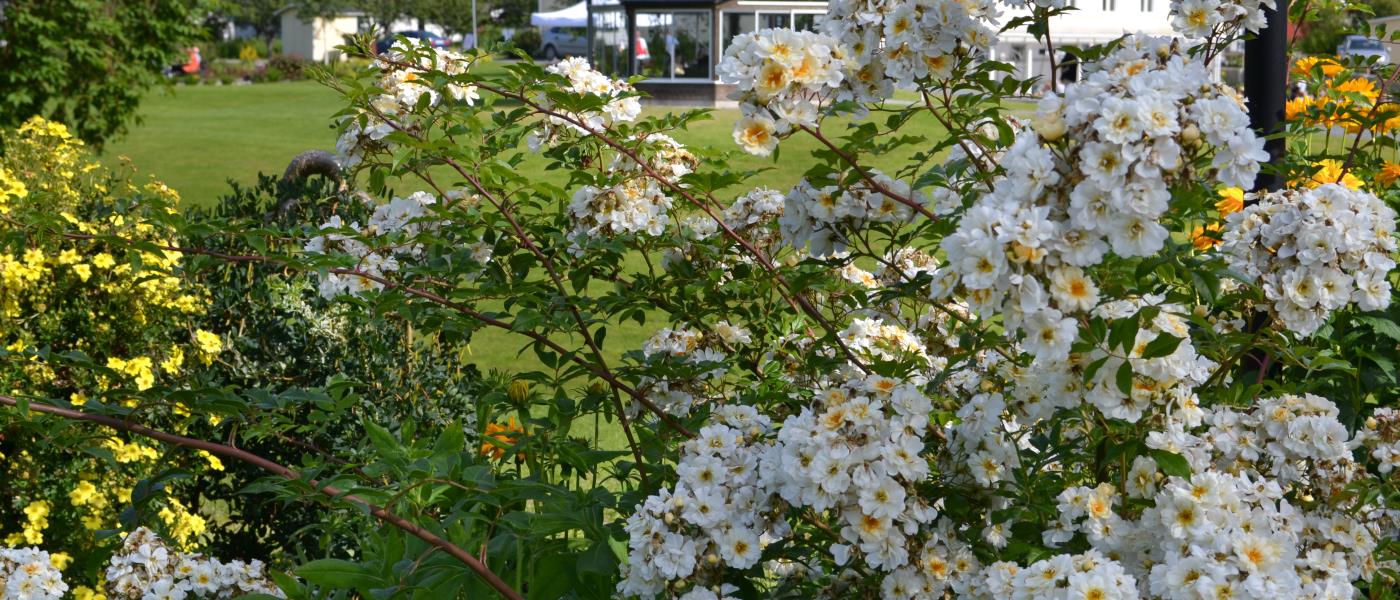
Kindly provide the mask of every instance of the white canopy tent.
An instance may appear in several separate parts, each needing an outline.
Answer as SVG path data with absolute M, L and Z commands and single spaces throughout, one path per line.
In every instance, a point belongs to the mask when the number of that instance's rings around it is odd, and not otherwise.
M 539 28 L 560 27 L 572 27 L 583 28 L 588 26 L 588 12 L 586 2 L 580 2 L 560 10 L 548 12 L 532 13 L 531 18 L 531 25 Z
M 531 25 L 539 28 L 560 27 L 572 27 L 583 28 L 588 26 L 588 13 L 587 0 L 556 11 L 531 13 Z M 638 16 L 637 24 L 644 27 L 655 26 L 663 26 L 669 24 L 668 15 L 657 15 L 647 14 Z M 619 4 L 618 0 L 594 0 L 593 5 L 597 7 L 614 7 Z

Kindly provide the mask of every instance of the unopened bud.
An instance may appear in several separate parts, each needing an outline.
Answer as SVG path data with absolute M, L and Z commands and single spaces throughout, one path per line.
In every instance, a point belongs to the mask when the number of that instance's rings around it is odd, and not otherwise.
M 510 383 L 507 390 L 508 396 L 510 400 L 518 404 L 523 404 L 528 400 L 530 391 L 529 383 L 524 380 L 517 379 Z
M 1184 143 L 1189 146 L 1193 146 L 1200 140 L 1200 131 L 1194 124 L 1186 126 L 1182 131 L 1181 136 Z

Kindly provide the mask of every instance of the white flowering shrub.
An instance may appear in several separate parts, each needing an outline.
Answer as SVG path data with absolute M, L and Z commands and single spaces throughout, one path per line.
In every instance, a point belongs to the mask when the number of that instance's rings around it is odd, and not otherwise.
M 151 530 L 141 527 L 126 536 L 105 570 L 106 598 L 132 600 L 181 600 L 187 598 L 233 598 L 257 594 L 281 598 L 286 596 L 267 576 L 262 561 L 233 561 L 226 563 L 197 554 L 177 552 Z M 70 587 L 63 579 L 59 565 L 65 564 L 38 548 L 0 548 L 0 589 L 7 600 L 58 600 Z M 95 594 L 89 589 L 83 588 L 88 596 Z
M 1382 162 L 1383 137 L 1356 134 L 1391 117 L 1375 113 L 1350 136 L 1351 157 L 1307 153 L 1271 160 L 1238 92 L 1212 77 L 1221 52 L 1261 24 L 1261 2 L 1173 3 L 1178 38 L 1131 36 L 1077 53 L 1084 77 L 1062 88 L 1018 79 L 986 56 L 1001 28 L 1028 25 L 1042 40 L 1063 2 L 834 2 L 815 31 L 763 30 L 735 37 L 718 66 L 719 77 L 735 86 L 734 148 L 718 151 L 683 143 L 704 111 L 674 115 L 643 108 L 637 89 L 578 60 L 478 69 L 488 57 L 401 45 L 349 80 L 326 79 L 349 103 L 339 122 L 356 205 L 321 222 L 278 227 L 260 220 L 179 224 L 244 239 L 251 255 L 172 248 L 208 261 L 268 262 L 316 280 L 323 295 L 374 318 L 398 319 L 437 336 L 388 350 L 412 360 L 414 347 L 441 339 L 507 346 L 518 358 L 484 378 L 471 419 L 425 436 L 416 424 L 363 422 L 365 453 L 346 459 L 295 439 L 325 416 L 344 413 L 356 381 L 291 391 L 153 387 L 139 397 L 156 404 L 169 395 L 228 420 L 223 451 L 280 477 L 250 490 L 292 500 L 318 499 L 374 517 L 351 545 L 293 570 L 300 581 L 269 572 L 289 598 L 319 594 L 561 598 L 1329 598 L 1388 597 L 1395 585 L 1400 414 L 1396 412 L 1400 331 L 1392 305 L 1398 167 Z M 135 589 L 249 591 L 265 584 L 254 564 L 231 567 L 138 544 L 120 555 L 105 579 L 113 595 Z M 768 157 L 794 137 L 816 145 L 788 185 L 741 166 L 728 152 Z M 268 465 L 237 451 L 244 435 L 306 449 L 302 465 Z M 129 429 L 145 404 L 119 412 L 94 402 L 100 425 Z M 1297 189 L 1246 193 L 1261 172 L 1275 172 Z M 52 415 L 62 407 L 40 398 L 27 405 Z M 1032 108 L 1012 98 L 1048 88 Z M 1307 135 L 1313 124 L 1291 122 L 1285 136 Z M 289 411 L 310 415 L 291 426 L 278 419 Z
M 59 600 L 70 587 L 64 582 L 49 553 L 29 546 L 28 548 L 0 548 L 0 597 L 29 600 Z
M 1325 322 L 1330 313 L 1352 304 L 1367 312 L 1388 308 L 1393 287 L 1387 276 L 1395 267 L 1395 211 L 1374 195 L 1333 183 L 1302 191 L 1289 190 L 1260 197 L 1255 204 L 1229 217 L 1221 250 L 1228 252 L 1228 265 L 1263 288 L 1273 315 L 1282 326 L 1300 335 L 1311 335 Z

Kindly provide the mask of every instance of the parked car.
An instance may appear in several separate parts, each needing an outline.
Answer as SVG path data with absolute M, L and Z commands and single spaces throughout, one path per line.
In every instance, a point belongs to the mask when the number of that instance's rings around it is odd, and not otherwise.
M 1390 58 L 1388 51 L 1383 43 L 1377 39 L 1356 35 L 1348 35 L 1338 47 L 1337 52 L 1338 56 L 1342 59 L 1356 57 L 1363 58 L 1376 57 L 1379 64 L 1387 64 Z
M 415 40 L 425 40 L 432 46 L 438 48 L 446 48 L 450 47 L 451 43 L 448 39 L 428 31 L 419 30 L 415 31 L 400 31 L 391 36 L 387 36 L 377 41 L 375 48 L 376 52 L 381 54 L 387 52 L 397 39 L 401 36 Z
M 562 57 L 571 56 L 585 56 L 588 50 L 586 32 L 586 28 L 576 27 L 548 27 L 541 32 L 541 55 L 546 59 L 552 61 Z

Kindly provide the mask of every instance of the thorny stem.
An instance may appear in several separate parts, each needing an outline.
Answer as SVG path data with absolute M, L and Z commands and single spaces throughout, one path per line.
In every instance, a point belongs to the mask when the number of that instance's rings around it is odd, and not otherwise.
M 292 481 L 303 481 L 301 473 L 250 452 L 228 445 L 176 435 L 113 417 L 72 410 L 41 403 L 28 403 L 28 410 L 70 419 L 90 422 L 179 446 L 201 450 L 252 465 Z M 307 480 L 308 484 L 322 494 L 333 499 L 339 499 L 366 508 L 374 516 L 446 552 L 467 566 L 502 596 L 511 600 L 523 600 L 523 596 L 487 567 L 485 563 L 460 547 L 420 526 L 390 512 L 386 509 L 331 485 L 321 483 L 317 480 Z M 0 395 L 0 404 L 17 407 L 20 403 L 13 397 Z

